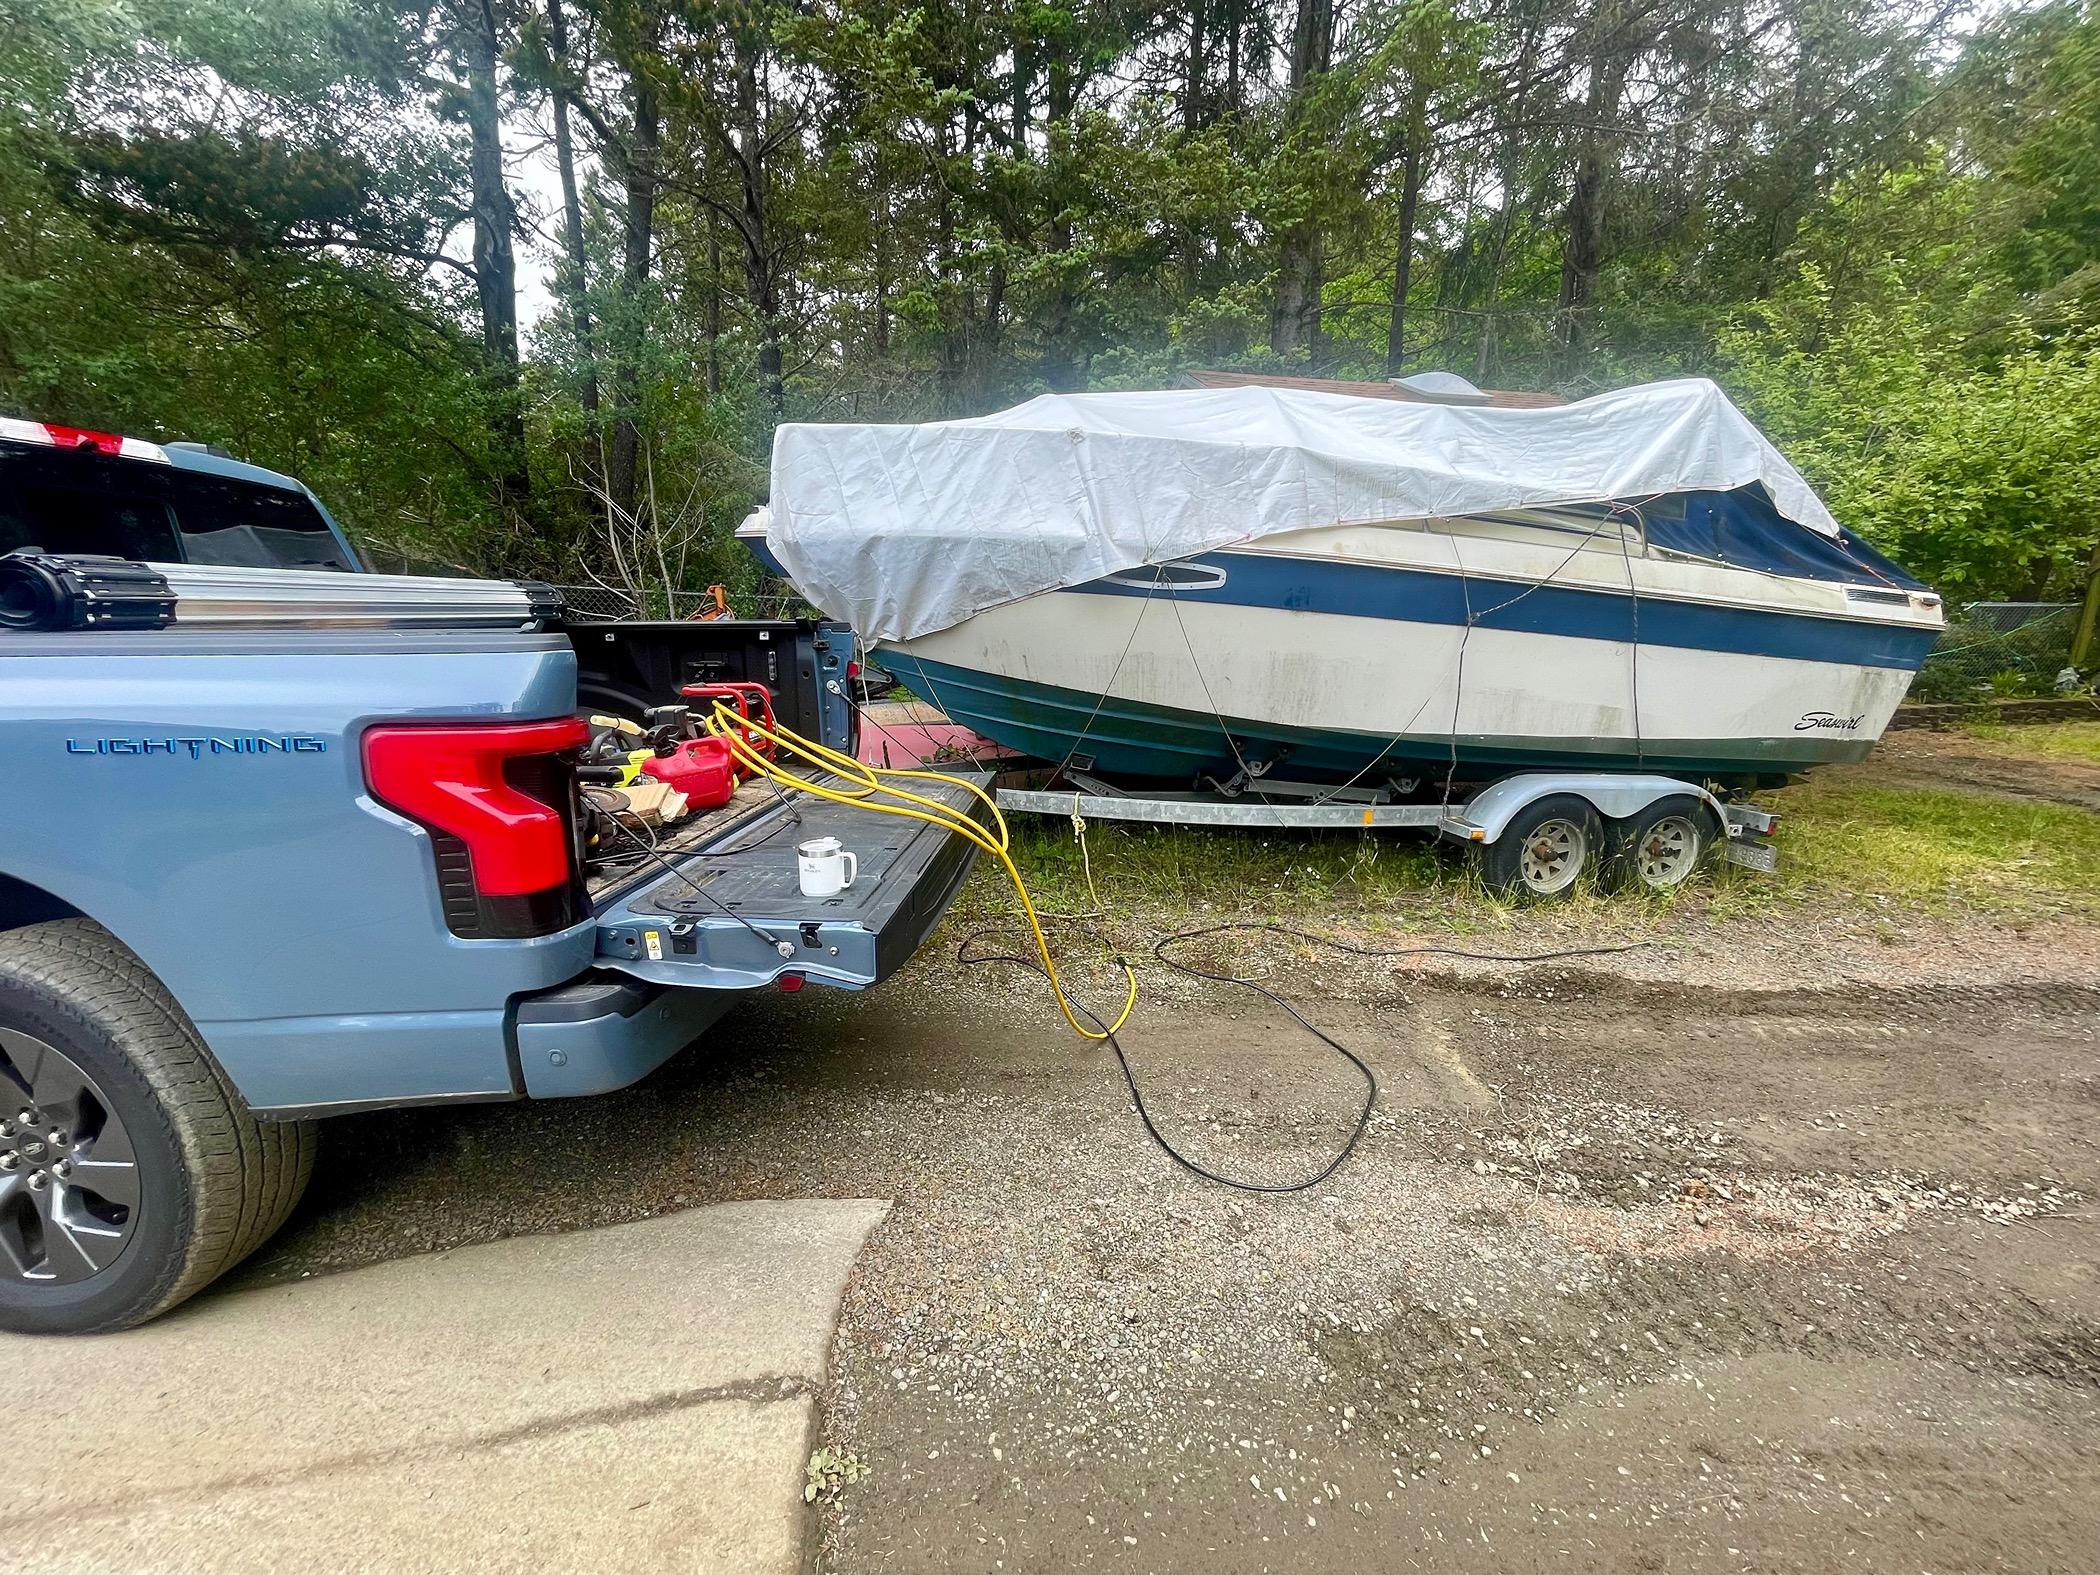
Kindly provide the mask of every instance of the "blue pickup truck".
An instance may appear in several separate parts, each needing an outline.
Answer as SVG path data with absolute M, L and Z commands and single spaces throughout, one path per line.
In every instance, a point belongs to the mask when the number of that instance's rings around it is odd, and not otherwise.
M 586 1095 L 629 1084 L 690 1043 L 750 988 L 872 985 L 897 969 L 933 927 L 967 872 L 972 848 L 953 834 L 747 783 L 730 806 L 594 862 L 579 805 L 577 632 L 530 586 L 350 574 L 357 560 L 326 514 L 299 483 L 209 452 L 0 419 L 0 998 L 0 1329 L 80 1333 L 135 1325 L 194 1293 L 269 1238 L 298 1200 L 314 1161 L 317 1117 L 378 1107 Z M 831 833 L 859 852 L 860 879 L 837 897 L 803 898 L 796 881 L 795 844 Z

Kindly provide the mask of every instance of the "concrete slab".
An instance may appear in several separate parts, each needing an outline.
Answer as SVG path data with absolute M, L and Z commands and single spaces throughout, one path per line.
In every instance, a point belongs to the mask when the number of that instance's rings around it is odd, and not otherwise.
M 92 1340 L 0 1339 L 0 1367 L 19 1414 L 72 1419 L 40 1432 L 38 1449 L 0 1451 L 0 1569 L 289 1570 L 594 1567 L 753 1572 L 801 1568 L 803 1471 L 839 1299 L 854 1257 L 889 1205 L 864 1199 L 729 1204 L 606 1229 L 493 1243 L 311 1281 L 202 1300 L 147 1328 Z

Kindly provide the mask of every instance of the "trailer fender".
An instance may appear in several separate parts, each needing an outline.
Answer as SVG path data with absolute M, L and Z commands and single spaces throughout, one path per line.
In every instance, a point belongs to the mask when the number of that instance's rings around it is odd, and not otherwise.
M 1698 798 L 1712 810 L 1717 826 L 1728 825 L 1725 808 L 1711 792 L 1698 784 L 1664 775 L 1604 772 L 1529 772 L 1505 778 L 1487 787 L 1439 825 L 1444 835 L 1469 843 L 1494 843 L 1522 809 L 1544 797 L 1570 794 L 1588 801 L 1606 820 L 1622 820 L 1638 814 L 1662 798 L 1687 795 Z

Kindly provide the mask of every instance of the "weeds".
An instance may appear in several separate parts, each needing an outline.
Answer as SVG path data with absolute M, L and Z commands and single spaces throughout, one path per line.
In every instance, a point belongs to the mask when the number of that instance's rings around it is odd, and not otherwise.
M 1995 722 L 1979 721 L 1965 725 L 1961 731 L 1973 740 L 1986 746 L 1986 752 L 2012 758 L 2034 758 L 2071 760 L 2100 764 L 2100 722 L 2072 722 L 2017 727 Z
M 1576 893 L 1571 912 L 1637 929 L 1701 911 L 1716 919 L 1747 917 L 1815 895 L 1935 910 L 1964 905 L 2000 911 L 2041 908 L 2100 914 L 2100 818 L 2077 808 L 1955 792 L 1871 787 L 1831 775 L 1759 797 L 1782 814 L 1776 878 L 1717 864 L 1697 885 L 1662 895 Z M 1012 815 L 1015 859 L 1045 916 L 1162 925 L 1227 914 L 1348 921 L 1369 930 L 1400 923 L 1462 935 L 1513 928 L 1519 910 L 1488 895 L 1462 849 L 1421 835 L 1365 832 L 1253 832 L 1089 822 L 1084 851 L 1067 820 Z M 2017 748 L 2066 758 L 2100 758 L 2100 723 L 2018 731 Z M 1011 910 L 1004 874 L 987 864 L 975 874 L 958 906 L 965 920 L 998 920 Z
M 1812 781 L 1771 796 L 1783 815 L 1779 888 L 1884 898 L 1925 908 L 1965 904 L 1996 909 L 2024 909 L 2042 903 L 2100 914 L 2100 816 L 2069 806 L 1940 791 L 1881 788 Z
M 836 1500 L 847 1486 L 858 1482 L 869 1474 L 869 1466 L 859 1455 L 849 1451 L 822 1448 L 813 1453 L 807 1465 L 804 1492 L 805 1502 L 815 1502 L 820 1498 L 830 1501 Z

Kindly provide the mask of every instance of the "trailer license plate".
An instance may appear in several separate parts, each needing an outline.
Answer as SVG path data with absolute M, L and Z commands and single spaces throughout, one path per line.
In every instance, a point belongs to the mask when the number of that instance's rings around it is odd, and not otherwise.
M 1770 874 L 1776 870 L 1778 850 L 1776 844 L 1762 840 L 1732 840 L 1726 844 L 1725 856 L 1730 863 Z

